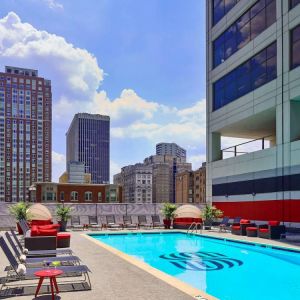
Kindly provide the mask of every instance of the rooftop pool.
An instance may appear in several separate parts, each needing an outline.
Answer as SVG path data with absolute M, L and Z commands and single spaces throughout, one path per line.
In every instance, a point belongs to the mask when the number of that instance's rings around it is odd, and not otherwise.
M 153 267 L 213 296 L 222 300 L 269 300 L 278 299 L 291 300 L 300 299 L 300 252 L 277 247 L 260 244 L 248 243 L 177 232 L 171 233 L 144 233 L 90 234 L 91 237 L 117 249 L 146 263 Z

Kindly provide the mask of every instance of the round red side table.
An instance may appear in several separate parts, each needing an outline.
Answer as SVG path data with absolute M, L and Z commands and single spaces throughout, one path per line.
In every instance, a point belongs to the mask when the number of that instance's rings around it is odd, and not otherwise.
M 36 298 L 38 294 L 44 279 L 45 278 L 49 278 L 50 280 L 50 284 L 52 296 L 52 300 L 54 300 L 54 288 L 55 288 L 57 295 L 59 292 L 58 286 L 56 281 L 56 277 L 64 273 L 62 272 L 64 271 L 57 269 L 52 268 L 50 269 L 46 269 L 39 271 L 38 271 L 33 274 L 37 277 L 39 277 L 39 282 L 36 291 L 35 296 Z

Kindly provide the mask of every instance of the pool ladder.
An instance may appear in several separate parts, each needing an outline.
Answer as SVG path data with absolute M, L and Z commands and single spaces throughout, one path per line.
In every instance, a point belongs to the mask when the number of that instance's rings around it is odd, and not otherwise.
M 193 222 L 189 227 L 187 231 L 187 234 L 198 233 L 198 229 L 201 234 L 202 232 L 202 223 Z

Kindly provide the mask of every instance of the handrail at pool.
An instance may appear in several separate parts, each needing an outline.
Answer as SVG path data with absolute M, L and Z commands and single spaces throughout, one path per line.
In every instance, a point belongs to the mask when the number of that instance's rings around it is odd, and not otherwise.
M 199 228 L 200 233 L 202 233 L 202 223 L 197 222 L 193 222 L 189 227 L 187 231 L 187 234 L 190 234 L 194 232 L 197 233 Z M 199 227 L 200 225 L 200 229 Z

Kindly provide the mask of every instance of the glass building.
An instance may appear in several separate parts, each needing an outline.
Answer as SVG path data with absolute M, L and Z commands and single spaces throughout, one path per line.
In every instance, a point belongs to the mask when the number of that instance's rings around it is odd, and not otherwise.
M 287 223 L 300 222 L 300 67 L 300 0 L 207 0 L 206 12 L 207 20 L 207 178 L 207 201 L 212 203 L 224 211 L 224 215 L 232 217 L 238 216 L 256 221 L 277 220 Z M 235 139 L 242 138 L 243 143 Z
M 51 181 L 51 140 L 52 104 L 51 81 L 38 76 L 38 70 L 36 70 L 5 66 L 5 72 L 0 72 L 0 201 L 12 202 L 21 201 L 25 201 L 28 197 L 28 188 L 35 182 L 47 182 Z
M 97 114 L 79 113 L 74 116 L 74 117 L 66 135 L 67 165 L 72 161 L 84 162 L 85 168 L 85 173 L 91 173 L 91 182 L 96 184 L 109 183 L 109 172 L 110 150 L 110 117 Z

